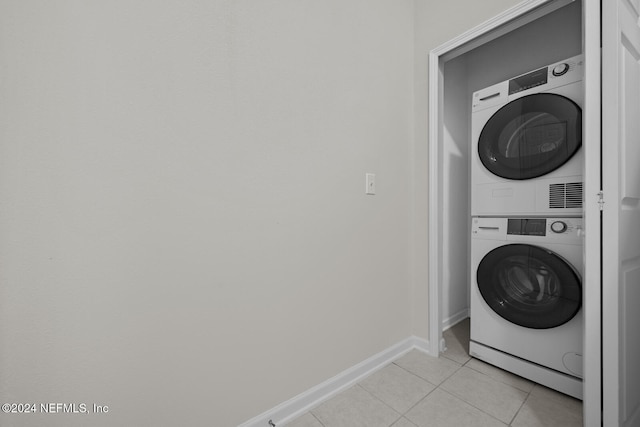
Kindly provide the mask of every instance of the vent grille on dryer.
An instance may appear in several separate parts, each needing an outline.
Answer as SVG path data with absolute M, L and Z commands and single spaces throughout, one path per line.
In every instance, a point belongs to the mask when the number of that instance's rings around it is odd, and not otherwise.
M 553 209 L 564 208 L 582 208 L 583 182 L 575 182 L 573 183 L 551 184 L 549 187 L 549 208 Z

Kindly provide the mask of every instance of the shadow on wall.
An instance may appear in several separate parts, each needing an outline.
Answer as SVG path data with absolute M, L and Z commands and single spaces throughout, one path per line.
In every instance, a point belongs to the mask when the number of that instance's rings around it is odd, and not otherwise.
M 466 66 L 466 58 L 462 56 L 451 61 L 445 65 L 444 100 L 444 136 L 441 149 L 442 154 L 443 176 L 443 258 L 442 287 L 442 320 L 445 327 L 455 323 L 468 315 L 469 263 L 468 247 L 469 201 L 470 103 L 467 87 L 468 74 Z

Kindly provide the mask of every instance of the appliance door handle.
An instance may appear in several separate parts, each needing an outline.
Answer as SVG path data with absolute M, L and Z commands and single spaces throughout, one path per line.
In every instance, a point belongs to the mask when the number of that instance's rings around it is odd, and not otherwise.
M 492 94 L 479 99 L 481 101 L 485 101 L 499 96 L 502 94 L 499 92 Z

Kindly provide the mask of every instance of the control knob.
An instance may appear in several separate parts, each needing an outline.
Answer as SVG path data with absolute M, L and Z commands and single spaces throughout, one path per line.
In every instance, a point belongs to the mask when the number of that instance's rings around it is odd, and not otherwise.
M 556 221 L 552 223 L 550 227 L 552 232 L 557 233 L 562 233 L 566 231 L 568 227 L 566 223 L 562 221 Z
M 553 68 L 552 73 L 555 76 L 561 76 L 565 74 L 569 71 L 570 66 L 566 63 L 562 63 L 557 65 Z

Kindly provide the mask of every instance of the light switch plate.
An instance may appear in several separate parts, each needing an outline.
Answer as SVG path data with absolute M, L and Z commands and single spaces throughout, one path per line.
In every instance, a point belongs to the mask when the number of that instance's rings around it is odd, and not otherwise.
M 365 191 L 367 195 L 375 195 L 376 189 L 375 178 L 375 174 L 371 173 L 367 173 L 365 174 L 366 182 L 366 189 Z

